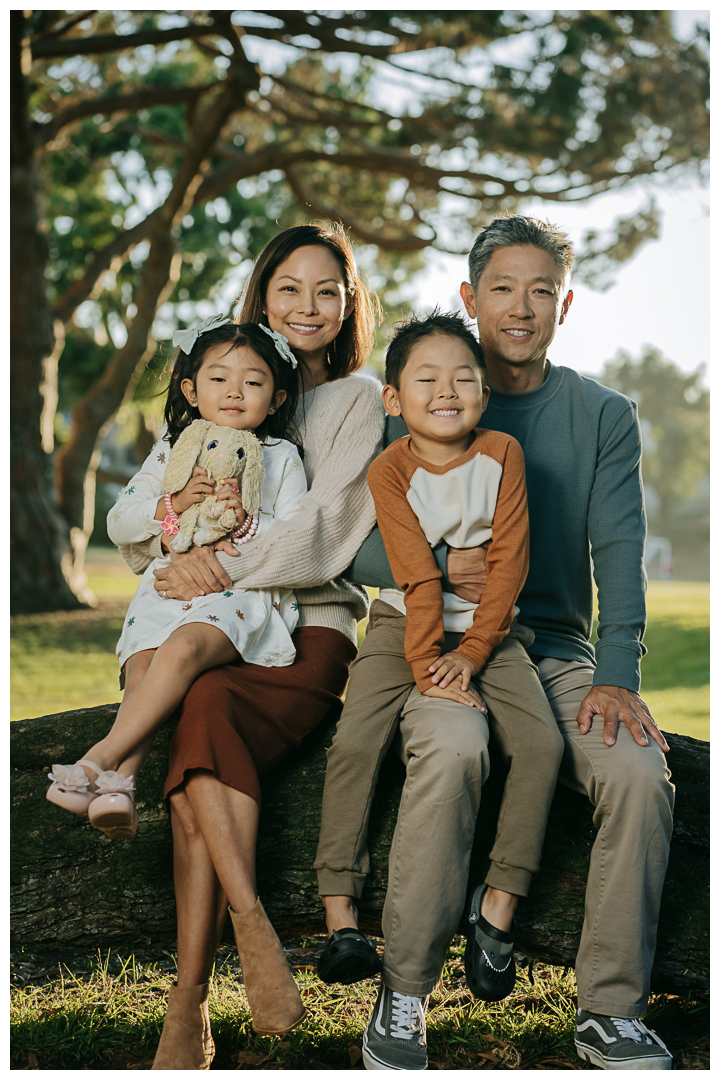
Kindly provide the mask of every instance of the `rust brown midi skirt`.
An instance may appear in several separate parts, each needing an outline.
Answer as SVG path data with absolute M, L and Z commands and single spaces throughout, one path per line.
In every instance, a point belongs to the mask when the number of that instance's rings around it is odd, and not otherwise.
M 322 720 L 339 715 L 349 665 L 356 655 L 356 648 L 342 632 L 330 628 L 306 626 L 297 629 L 293 635 L 297 658 L 290 667 L 271 668 L 247 663 L 242 660 L 207 671 L 198 678 L 188 692 L 177 714 L 179 718 L 170 748 L 169 771 L 164 790 L 165 799 L 184 782 L 186 772 L 196 769 L 210 770 L 218 780 L 260 802 L 260 779 L 302 742 Z

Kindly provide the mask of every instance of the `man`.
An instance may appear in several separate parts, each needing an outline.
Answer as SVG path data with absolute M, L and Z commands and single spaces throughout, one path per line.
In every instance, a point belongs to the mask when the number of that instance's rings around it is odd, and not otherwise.
M 515 436 L 525 453 L 530 527 L 530 570 L 519 600 L 519 620 L 536 634 L 530 652 L 566 745 L 559 780 L 591 797 L 598 831 L 590 863 L 582 937 L 576 963 L 578 994 L 575 1041 L 580 1056 L 603 1069 L 671 1069 L 672 1059 L 663 1042 L 638 1019 L 646 1013 L 661 894 L 670 845 L 674 791 L 664 757 L 668 745 L 638 694 L 645 622 L 644 540 L 646 531 L 640 470 L 641 442 L 635 403 L 615 392 L 548 361 L 547 350 L 570 309 L 573 293 L 567 289 L 573 254 L 566 236 L 553 226 L 521 216 L 495 218 L 478 236 L 469 255 L 470 280 L 460 290 L 469 317 L 477 320 L 491 394 L 482 425 Z M 447 575 L 454 592 L 478 603 L 484 579 L 484 550 L 447 551 Z M 349 575 L 366 584 L 386 585 L 389 570 L 377 530 L 364 542 Z M 591 646 L 593 574 L 598 589 L 599 621 L 596 647 Z M 405 433 L 395 420 L 387 441 Z

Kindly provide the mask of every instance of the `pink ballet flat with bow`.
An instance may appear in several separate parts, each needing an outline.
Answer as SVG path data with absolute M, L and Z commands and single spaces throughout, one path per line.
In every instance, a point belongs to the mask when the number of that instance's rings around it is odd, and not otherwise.
M 128 830 L 122 834 L 129 839 L 137 828 L 134 798 L 134 777 L 109 770 L 100 772 L 96 778 L 96 796 L 88 807 L 88 817 L 92 825 L 110 835 L 106 830 Z M 124 838 L 116 833 L 112 838 Z
M 90 780 L 82 766 L 86 765 L 99 775 L 102 771 L 98 766 L 86 760 L 71 765 L 53 764 L 52 771 L 48 774 L 48 778 L 52 783 L 46 794 L 47 799 L 53 803 L 69 811 L 82 816 L 87 814 L 89 806 L 96 799 L 96 793 L 89 790 Z

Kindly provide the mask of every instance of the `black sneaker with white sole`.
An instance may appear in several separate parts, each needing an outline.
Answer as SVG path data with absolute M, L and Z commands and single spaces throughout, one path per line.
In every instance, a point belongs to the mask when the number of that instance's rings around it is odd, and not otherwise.
M 363 1061 L 366 1070 L 423 1070 L 428 1069 L 425 1011 L 428 999 L 401 994 L 381 984 L 377 1000 L 363 1036 Z
M 661 1039 L 644 1025 L 641 1020 L 606 1016 L 579 1009 L 576 1015 L 575 1044 L 578 1055 L 586 1061 L 603 1069 L 628 1070 L 672 1070 L 672 1056 Z

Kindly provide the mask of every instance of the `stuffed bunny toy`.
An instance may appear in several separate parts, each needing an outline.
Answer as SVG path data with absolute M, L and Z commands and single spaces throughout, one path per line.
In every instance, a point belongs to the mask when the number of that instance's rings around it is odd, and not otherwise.
M 226 479 L 236 479 L 240 481 L 242 505 L 248 515 L 256 513 L 260 510 L 264 474 L 262 446 L 253 432 L 219 425 L 198 418 L 184 430 L 171 450 L 164 478 L 165 489 L 172 494 L 182 490 L 191 478 L 195 466 L 200 466 L 206 470 L 210 479 L 216 481 L 216 493 Z M 176 552 L 184 552 L 193 545 L 200 546 L 212 543 L 226 535 L 237 525 L 236 512 L 214 494 L 184 511 L 180 517 L 179 532 L 170 543 Z

